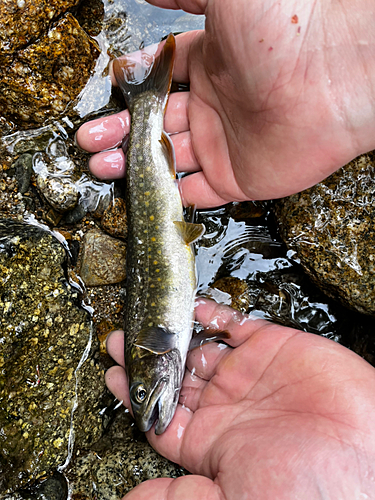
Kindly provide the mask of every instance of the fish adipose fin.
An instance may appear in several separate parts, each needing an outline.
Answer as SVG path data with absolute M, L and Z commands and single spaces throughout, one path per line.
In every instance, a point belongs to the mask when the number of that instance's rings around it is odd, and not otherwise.
M 145 349 L 153 353 L 158 354 L 164 354 L 174 349 L 176 344 L 176 338 L 175 334 L 170 331 L 166 328 L 160 327 L 148 327 L 141 330 L 138 335 L 134 344 L 138 347 Z
M 199 224 L 191 223 L 183 221 L 174 221 L 174 223 L 177 227 L 183 239 L 186 244 L 191 244 L 204 234 L 205 230 L 205 226 L 203 224 Z
M 165 109 L 172 80 L 172 76 L 175 50 L 175 39 L 172 33 L 167 38 L 160 52 L 157 56 L 150 56 L 145 50 L 117 59 L 113 62 L 113 69 L 116 80 L 124 96 L 128 108 L 132 113 L 134 98 L 139 95 L 150 91 L 159 98 L 163 105 L 163 109 Z

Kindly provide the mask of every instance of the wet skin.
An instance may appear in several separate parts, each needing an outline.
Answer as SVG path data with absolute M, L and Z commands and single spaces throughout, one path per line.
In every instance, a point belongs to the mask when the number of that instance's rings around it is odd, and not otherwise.
M 126 499 L 180 500 L 185 499 L 226 500 L 251 499 L 263 500 L 318 499 L 374 499 L 375 459 L 375 369 L 351 351 L 322 337 L 243 316 L 228 307 L 201 300 L 196 310 L 197 319 L 204 325 L 226 330 L 231 333 L 230 348 L 212 344 L 192 351 L 188 357 L 186 373 L 176 414 L 164 434 L 157 437 L 152 429 L 146 434 L 151 444 L 159 453 L 187 468 L 194 475 L 173 479 L 158 479 L 144 482 L 127 495 Z M 106 343 L 109 353 L 120 364 L 106 373 L 106 383 L 115 396 L 129 408 L 129 397 L 124 366 L 122 332 L 113 332 Z

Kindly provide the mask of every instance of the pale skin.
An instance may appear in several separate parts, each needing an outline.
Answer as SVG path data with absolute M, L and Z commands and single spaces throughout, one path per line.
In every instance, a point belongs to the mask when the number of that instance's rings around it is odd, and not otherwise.
M 190 82 L 190 92 L 171 95 L 165 118 L 165 127 L 174 142 L 178 170 L 193 173 L 179 182 L 184 204 L 200 207 L 217 206 L 234 200 L 269 199 L 289 195 L 317 183 L 359 154 L 375 148 L 375 8 L 373 0 L 308 0 L 301 2 L 286 0 L 151 0 L 155 5 L 206 14 L 206 31 L 178 35 L 174 81 Z M 197 319 L 205 325 L 217 326 L 231 332 L 230 347 L 221 350 L 216 343 L 190 353 L 179 407 L 170 426 L 162 436 L 156 436 L 152 429 L 146 436 L 159 453 L 187 468 L 193 475 L 175 479 L 158 479 L 141 484 L 125 497 L 131 499 L 176 500 L 195 499 L 210 500 L 375 499 L 375 369 L 352 352 L 324 338 L 241 316 L 232 310 L 207 301 L 197 306 Z M 100 178 L 112 179 L 124 177 L 124 155 L 117 147 L 130 127 L 129 113 L 124 112 L 83 125 L 76 135 L 79 145 L 95 154 L 90 162 L 91 171 Z M 123 358 L 123 333 L 115 332 L 108 339 L 108 351 L 119 364 L 107 372 L 107 386 L 129 408 L 129 403 Z M 112 152 L 99 152 L 114 147 Z

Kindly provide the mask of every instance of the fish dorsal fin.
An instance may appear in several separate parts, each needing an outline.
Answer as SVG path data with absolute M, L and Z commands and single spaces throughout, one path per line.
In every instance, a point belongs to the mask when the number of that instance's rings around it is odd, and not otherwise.
M 189 350 L 196 349 L 194 348 L 200 347 L 206 344 L 222 340 L 227 340 L 231 337 L 229 333 L 225 331 L 203 330 L 192 338 L 189 346 Z
M 153 353 L 158 354 L 164 354 L 174 349 L 176 345 L 176 335 L 165 327 L 153 326 L 151 327 L 147 327 L 141 330 L 137 336 L 136 340 L 134 343 L 136 346 L 147 350 Z
M 205 226 L 203 224 L 199 224 L 191 223 L 183 221 L 174 221 L 174 223 L 177 227 L 179 231 L 182 238 L 186 244 L 191 244 L 204 234 L 205 230 Z
M 169 171 L 170 171 L 172 177 L 175 178 L 176 176 L 175 156 L 174 147 L 172 142 L 169 136 L 164 132 L 163 131 L 161 139 L 161 143 L 165 153 L 165 155 L 168 160 Z
M 175 39 L 172 33 L 167 38 L 159 54 L 155 56 L 148 54 L 146 49 L 137 53 L 116 59 L 113 63 L 113 71 L 117 82 L 123 94 L 128 107 L 132 113 L 134 99 L 136 96 L 149 91 L 158 97 L 163 104 L 163 110 L 165 108 L 172 80 L 172 76 L 175 50 Z

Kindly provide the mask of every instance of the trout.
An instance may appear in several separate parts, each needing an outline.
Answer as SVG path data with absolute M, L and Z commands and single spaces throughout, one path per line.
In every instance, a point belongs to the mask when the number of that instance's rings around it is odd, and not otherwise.
M 163 127 L 164 115 L 171 85 L 175 48 L 174 35 L 169 35 L 158 55 L 151 57 L 141 51 L 140 62 L 131 56 L 115 60 L 113 66 L 114 73 L 131 115 L 131 128 L 126 147 L 126 197 L 128 224 L 126 297 L 125 302 L 125 363 L 133 414 L 140 430 L 146 432 L 156 422 L 155 433 L 160 434 L 164 432 L 172 419 L 176 409 L 185 368 L 185 364 L 193 329 L 194 307 L 196 284 L 194 251 L 191 244 L 204 233 L 204 225 L 185 222 L 183 215 L 183 208 L 176 180 L 175 160 L 173 146 Z

